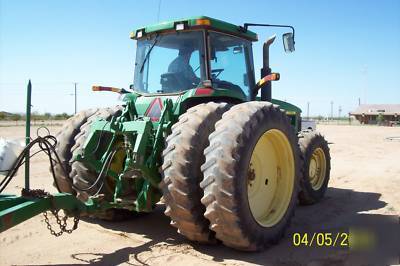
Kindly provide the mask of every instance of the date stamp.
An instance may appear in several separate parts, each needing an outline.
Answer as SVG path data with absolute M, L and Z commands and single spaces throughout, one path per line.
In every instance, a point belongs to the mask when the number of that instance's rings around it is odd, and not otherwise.
M 376 243 L 376 237 L 374 233 L 368 230 L 351 228 L 348 232 L 343 231 L 341 232 L 312 232 L 314 233 L 305 232 L 303 233 L 297 232 L 292 235 L 292 242 L 293 246 L 298 247 L 317 247 L 346 248 L 354 250 L 364 250 L 371 249 Z
M 335 233 L 327 232 L 316 232 L 312 233 L 294 233 L 292 236 L 292 244 L 296 247 L 330 247 L 349 248 L 350 246 L 349 239 L 351 235 L 347 232 L 339 232 Z

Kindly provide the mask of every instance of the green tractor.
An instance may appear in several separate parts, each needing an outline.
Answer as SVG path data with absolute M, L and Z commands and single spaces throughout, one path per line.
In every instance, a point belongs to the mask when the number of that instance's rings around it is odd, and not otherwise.
M 275 37 L 264 43 L 261 79 L 256 84 L 252 50 L 252 42 L 257 41 L 258 36 L 247 28 L 254 26 L 290 27 L 292 32 L 283 34 L 284 49 L 288 52 L 294 51 L 294 27 L 282 25 L 250 24 L 239 26 L 204 16 L 165 22 L 141 28 L 131 33 L 131 38 L 137 41 L 134 81 L 129 90 L 108 87 L 94 86 L 94 91 L 113 91 L 124 95 L 124 104 L 113 108 L 95 109 L 80 112 L 68 120 L 57 136 L 58 142 L 56 150 L 62 161 L 55 166 L 56 185 L 62 192 L 71 193 L 83 202 L 94 201 L 98 209 L 89 215 L 105 219 L 118 219 L 134 212 L 151 212 L 159 201 L 166 203 L 165 213 L 179 232 L 190 240 L 205 243 L 212 243 L 219 240 L 229 247 L 242 250 L 259 250 L 278 241 L 288 226 L 298 201 L 303 204 L 315 203 L 322 198 L 327 188 L 330 170 L 330 158 L 328 144 L 319 133 L 301 131 L 301 110 L 292 104 L 271 98 L 271 82 L 279 79 L 279 73 L 272 73 L 269 64 L 269 48 Z

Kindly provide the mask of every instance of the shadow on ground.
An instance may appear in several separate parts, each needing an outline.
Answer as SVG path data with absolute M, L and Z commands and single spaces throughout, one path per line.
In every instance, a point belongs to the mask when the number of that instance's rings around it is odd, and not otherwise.
M 380 200 L 381 193 L 359 192 L 347 189 L 329 188 L 326 197 L 318 204 L 310 206 L 299 206 L 284 239 L 278 244 L 262 252 L 250 253 L 235 251 L 220 244 L 216 245 L 201 245 L 187 241 L 184 237 L 180 236 L 169 223 L 169 219 L 164 216 L 162 206 L 153 213 L 127 221 L 116 223 L 97 221 L 100 225 L 117 233 L 132 233 L 145 235 L 150 241 L 138 246 L 119 249 L 110 254 L 101 254 L 81 253 L 71 255 L 78 262 L 100 265 L 115 265 L 123 263 L 134 265 L 150 265 L 152 261 L 157 260 L 157 256 L 166 256 L 156 252 L 152 257 L 152 249 L 156 247 L 164 249 L 166 254 L 178 253 L 182 255 L 186 254 L 205 260 L 204 262 L 222 262 L 226 260 L 236 260 L 235 264 L 250 263 L 265 265 L 351 265 L 358 264 L 360 257 L 357 252 L 350 251 L 346 248 L 299 247 L 293 245 L 292 238 L 294 233 L 333 232 L 348 232 L 350 227 L 367 227 L 371 230 L 377 232 L 394 224 L 394 217 L 387 215 L 367 214 L 359 213 L 384 208 L 388 204 Z M 399 230 L 397 225 L 394 230 Z M 393 235 L 393 230 L 388 233 Z M 83 259 L 89 257 L 94 259 Z

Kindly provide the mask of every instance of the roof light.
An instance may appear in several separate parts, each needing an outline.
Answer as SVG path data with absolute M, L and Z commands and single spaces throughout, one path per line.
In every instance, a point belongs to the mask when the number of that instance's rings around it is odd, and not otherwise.
M 202 84 L 204 87 L 212 88 L 212 84 L 211 80 L 204 80 L 203 79 Z
M 175 28 L 177 31 L 180 30 L 184 30 L 185 28 L 185 24 L 183 23 L 178 23 L 180 24 L 176 24 Z
M 135 37 L 135 32 L 131 32 L 130 35 L 130 39 L 134 39 Z
M 195 92 L 195 95 L 210 95 L 212 94 L 214 90 L 211 88 L 197 88 Z
M 208 19 L 197 19 L 196 21 L 196 25 L 201 25 L 210 26 L 211 24 L 210 20 Z

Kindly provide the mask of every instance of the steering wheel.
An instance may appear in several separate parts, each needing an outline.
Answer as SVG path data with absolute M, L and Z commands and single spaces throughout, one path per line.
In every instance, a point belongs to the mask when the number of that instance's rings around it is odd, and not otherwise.
M 212 69 L 211 72 L 214 76 L 214 78 L 216 78 L 225 70 L 221 68 L 222 69 Z M 218 74 L 215 74 L 216 73 Z

